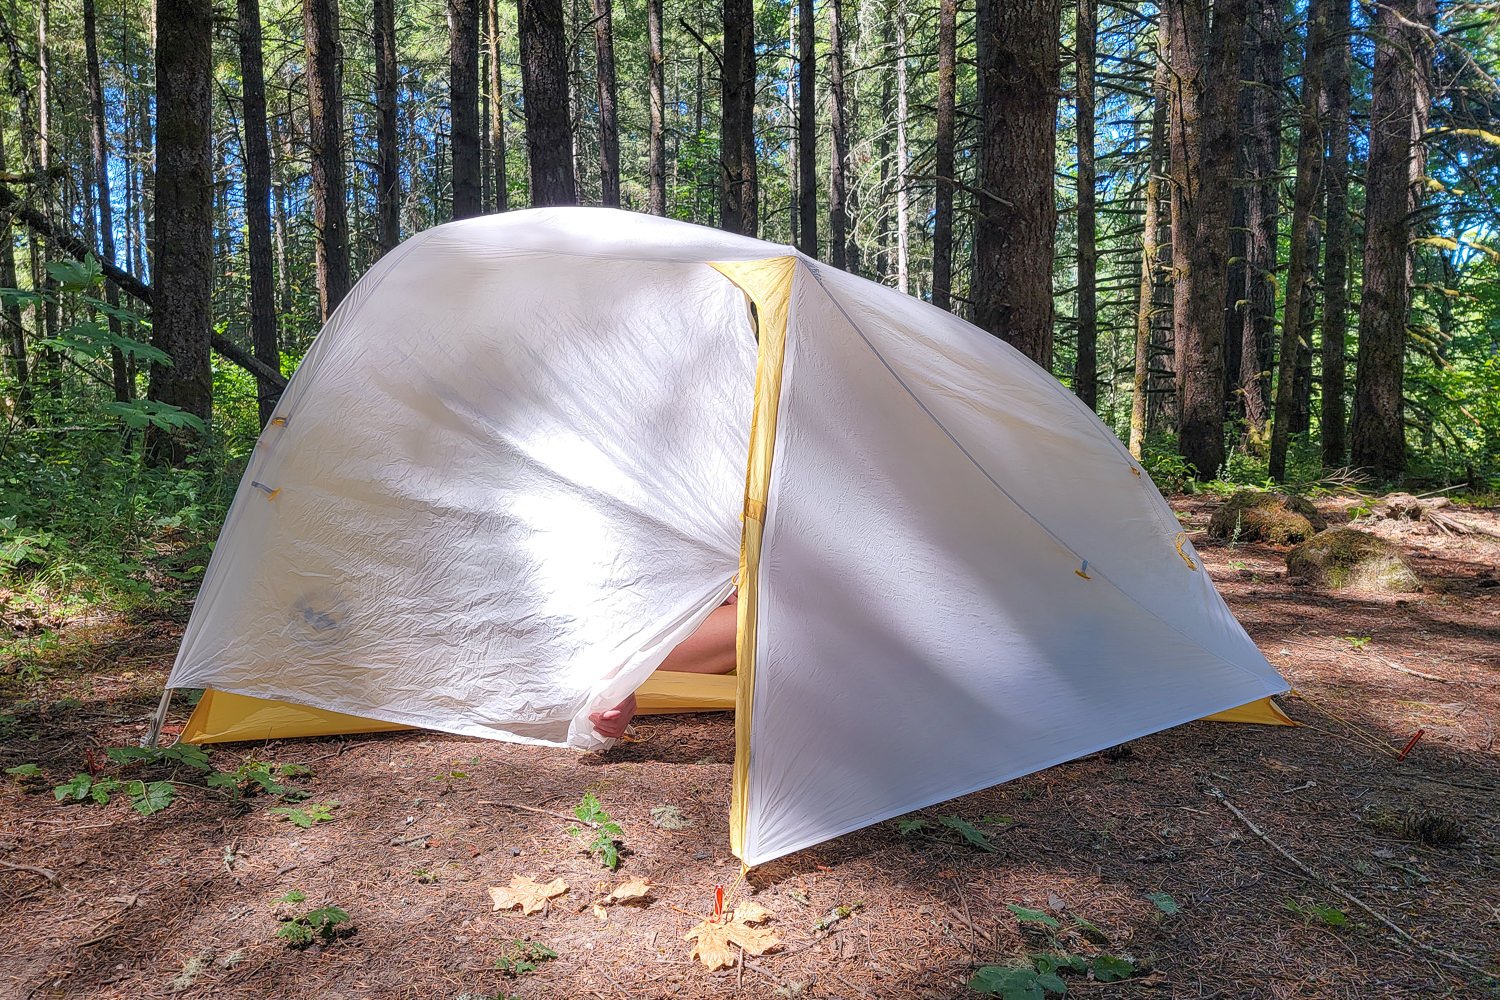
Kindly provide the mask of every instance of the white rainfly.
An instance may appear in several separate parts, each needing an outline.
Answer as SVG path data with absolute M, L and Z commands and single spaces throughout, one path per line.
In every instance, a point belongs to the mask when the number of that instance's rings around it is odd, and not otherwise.
M 226 523 L 168 683 L 470 736 L 583 747 L 599 745 L 586 717 L 632 692 L 738 583 L 741 612 L 734 850 L 752 866 L 892 816 L 1287 689 L 1225 606 L 1165 501 L 1116 437 L 1051 376 L 997 338 L 923 302 L 761 241 L 658 218 L 597 208 L 514 212 L 444 225 L 407 241 L 363 278 L 317 338 L 259 442 Z

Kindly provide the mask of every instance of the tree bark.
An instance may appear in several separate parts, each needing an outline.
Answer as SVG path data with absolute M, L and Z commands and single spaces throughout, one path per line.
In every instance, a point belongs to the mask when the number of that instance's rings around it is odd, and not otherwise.
M 447 0 L 449 38 L 450 132 L 452 184 L 452 219 L 474 217 L 482 212 L 480 128 L 478 110 L 479 71 L 478 48 L 479 0 Z
M 303 12 L 308 100 L 308 133 L 316 242 L 316 267 L 321 319 L 325 323 L 349 291 L 351 284 L 343 145 L 341 55 L 338 0 L 303 0 Z
M 213 181 L 211 153 L 213 92 L 212 7 L 210 0 L 157 0 L 156 108 L 157 122 L 156 212 L 154 230 L 155 287 L 152 344 L 169 357 L 171 365 L 153 364 L 150 371 L 150 399 L 179 407 L 206 422 L 211 414 L 212 378 L 209 356 L 212 331 L 213 243 Z M 198 435 L 185 429 L 167 430 L 151 426 L 146 437 L 147 455 L 156 463 L 182 465 L 201 443 Z
M 934 171 L 936 175 L 934 195 L 933 262 L 932 303 L 942 309 L 952 309 L 953 224 L 955 181 L 956 55 L 957 0 L 939 0 L 937 48 L 937 93 L 935 115 Z
M 757 165 L 754 138 L 754 119 L 756 75 L 754 46 L 755 38 L 754 6 L 751 0 L 722 0 L 723 38 L 724 52 L 721 70 L 721 147 L 720 226 L 726 230 L 755 237 L 758 223 Z
M 798 8 L 798 72 L 797 77 L 798 99 L 798 214 L 799 222 L 798 247 L 807 256 L 817 258 L 819 248 L 817 198 L 817 150 L 815 12 L 813 0 L 800 0 Z
M 493 176 L 492 181 L 495 210 L 501 212 L 507 211 L 509 207 L 507 154 L 506 147 L 503 83 L 501 57 L 501 28 L 499 0 L 483 0 L 488 5 L 490 29 L 488 40 L 489 50 L 489 72 L 490 144 L 493 160 L 492 166 Z
M 1159 38 L 1157 59 L 1152 88 L 1153 101 L 1147 175 L 1144 187 L 1145 200 L 1140 273 L 1137 293 L 1131 418 L 1128 442 L 1129 451 L 1136 459 L 1141 459 L 1149 420 L 1149 393 L 1153 322 L 1155 317 L 1157 278 L 1160 271 L 1159 240 L 1168 96 L 1168 78 L 1164 39 Z
M 648 212 L 661 217 L 667 215 L 666 173 L 667 161 L 665 130 L 665 105 L 664 52 L 662 16 L 663 0 L 647 0 L 649 103 L 650 125 L 648 163 Z
M 617 114 L 616 80 L 611 0 L 592 0 L 596 59 L 596 77 L 599 106 L 599 154 L 602 204 L 608 207 L 620 207 L 620 159 Z
M 518 0 L 523 92 L 532 206 L 569 205 L 577 203 L 572 160 L 572 135 L 568 106 L 568 71 L 562 2 L 558 0 Z
M 30 376 L 22 311 L 19 303 L 11 298 L 0 303 L 0 324 L 3 328 L 5 350 L 17 388 L 15 404 L 16 414 L 21 420 L 28 423 L 32 421 Z M 0 288 L 18 288 L 13 226 L 9 212 L 0 212 Z M 4 145 L 4 129 L 0 127 L 0 173 L 7 172 L 8 166 Z
M 976 218 L 974 307 L 976 324 L 1007 341 L 1049 371 L 1053 352 L 1053 304 L 1052 267 L 1057 219 L 1054 190 L 1057 95 L 1060 81 L 1060 0 L 1014 3 L 1003 0 L 978 0 L 978 67 L 980 79 L 982 132 L 980 156 L 981 187 Z
M 842 0 L 829 0 L 829 36 L 830 92 L 829 112 L 832 148 L 830 162 L 829 201 L 830 229 L 830 263 L 836 268 L 847 270 L 849 265 L 849 230 L 847 172 L 849 158 L 844 47 L 843 43 Z
M 57 192 L 52 170 L 53 134 L 51 110 L 52 86 L 50 35 L 50 0 L 38 0 L 37 86 L 37 137 L 38 187 L 44 213 L 49 219 L 57 217 Z M 54 397 L 60 390 L 60 357 L 54 349 L 45 348 L 40 352 L 39 381 Z M 45 265 L 56 259 L 49 241 L 44 239 L 34 248 L 33 259 L 34 287 L 39 289 L 52 284 Z M 58 305 L 56 297 L 50 297 L 42 303 L 41 314 L 44 337 L 54 337 L 61 330 Z
M 1326 135 L 1324 171 L 1324 255 L 1323 278 L 1324 296 L 1321 355 L 1322 381 L 1320 427 L 1323 466 L 1333 469 L 1344 466 L 1347 456 L 1346 378 L 1345 374 L 1348 297 L 1348 221 L 1350 76 L 1350 0 L 1321 0 L 1328 16 L 1324 53 L 1325 64 L 1321 76 L 1323 89 L 1321 113 Z
M 1241 100 L 1248 99 L 1249 118 L 1245 141 L 1248 168 L 1245 261 L 1245 288 L 1239 351 L 1239 386 L 1248 448 L 1264 454 L 1270 431 L 1269 391 L 1276 312 L 1276 274 L 1278 267 L 1278 178 L 1281 144 L 1281 113 L 1278 100 L 1283 78 L 1280 0 L 1250 0 L 1250 27 L 1244 38 L 1255 73 Z
M 1081 401 L 1095 411 L 1098 407 L 1098 374 L 1097 261 L 1095 191 L 1095 104 L 1094 87 L 1097 20 L 1097 0 L 1078 0 L 1076 10 L 1076 47 L 1077 222 L 1077 344 L 1074 389 Z
M 96 6 L 94 0 L 84 0 L 82 8 L 89 110 L 92 179 L 99 220 L 99 255 L 101 259 L 116 263 L 114 223 L 108 168 L 108 150 L 103 101 L 103 85 L 98 52 Z M 134 390 L 126 358 L 118 348 L 111 347 L 112 387 L 116 401 L 127 402 L 133 398 Z M 106 299 L 110 305 L 118 305 L 118 293 L 112 282 L 106 282 L 105 291 Z M 122 332 L 119 320 L 112 315 L 108 321 L 111 332 L 117 336 Z
M 1166 0 L 1163 11 L 1167 25 L 1172 98 L 1169 116 L 1173 275 L 1174 363 L 1176 369 L 1179 450 L 1201 480 L 1215 477 L 1224 461 L 1224 361 L 1222 313 L 1225 296 L 1230 214 L 1230 182 L 1234 164 L 1235 116 L 1239 85 L 1237 50 L 1244 34 L 1248 0 L 1191 0 Z
M 395 21 L 395 7 L 398 0 L 372 0 L 374 73 L 376 119 L 376 240 L 377 256 L 384 256 L 400 243 L 400 213 L 401 191 L 398 124 L 397 91 L 399 75 Z
M 1374 30 L 1376 40 L 1368 167 L 1366 171 L 1366 235 L 1353 420 L 1350 434 L 1352 463 L 1386 481 L 1400 478 L 1406 467 L 1403 392 L 1405 336 L 1410 306 L 1412 217 L 1420 203 L 1421 178 L 1425 161 L 1421 139 L 1426 126 L 1431 47 L 1422 27 L 1433 24 L 1434 0 L 1392 0 L 1378 8 Z
M 1289 442 L 1295 423 L 1296 373 L 1300 356 L 1307 346 L 1303 340 L 1312 264 L 1316 257 L 1317 221 L 1313 213 L 1321 179 L 1322 125 L 1319 116 L 1320 74 L 1326 35 L 1322 0 L 1310 0 L 1308 7 L 1308 28 L 1302 68 L 1299 132 L 1288 265 L 1269 460 L 1269 477 L 1279 482 L 1285 480 Z
M 896 146 L 893 175 L 896 199 L 896 287 L 904 294 L 909 293 L 910 273 L 910 215 L 909 192 L 907 180 L 909 155 L 907 121 L 909 110 L 907 61 L 908 43 L 907 14 L 904 0 L 893 0 L 891 13 L 895 23 L 896 114 L 895 131 Z
M 250 326 L 254 357 L 269 367 L 280 370 L 280 361 L 273 274 L 270 208 L 270 150 L 268 136 L 259 0 L 238 0 L 238 37 L 242 78 L 245 175 L 245 209 L 247 222 L 250 281 Z M 262 380 L 258 387 L 258 407 L 261 426 L 269 420 L 279 394 L 277 387 Z

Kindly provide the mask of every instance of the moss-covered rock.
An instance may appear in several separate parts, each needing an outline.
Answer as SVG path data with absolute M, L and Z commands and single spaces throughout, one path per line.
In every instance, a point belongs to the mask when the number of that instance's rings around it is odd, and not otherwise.
M 1289 545 L 1304 541 L 1327 527 L 1326 522 L 1311 503 L 1301 497 L 1255 490 L 1242 490 L 1233 494 L 1212 516 L 1208 529 L 1209 537 L 1237 543 L 1259 541 L 1280 545 Z
M 1343 589 L 1382 593 L 1404 593 L 1421 590 L 1422 581 L 1405 561 L 1393 544 L 1375 535 L 1355 529 L 1340 527 L 1322 531 L 1290 550 L 1286 558 L 1289 575 L 1302 581 L 1330 589 Z

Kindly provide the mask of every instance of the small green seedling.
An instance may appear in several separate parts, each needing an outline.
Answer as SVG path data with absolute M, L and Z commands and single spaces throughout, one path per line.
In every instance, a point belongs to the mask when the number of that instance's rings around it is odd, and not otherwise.
M 914 815 L 898 818 L 895 823 L 898 834 L 907 838 L 919 835 L 937 841 L 951 841 L 952 837 L 942 835 L 945 831 L 949 834 L 956 835 L 957 839 L 980 850 L 991 853 L 998 850 L 985 834 L 973 824 L 955 815 L 939 815 L 935 823 L 925 817 Z M 1005 825 L 1000 822 L 990 822 L 997 817 L 986 817 L 980 821 L 990 825 Z M 998 817 L 1006 823 L 1010 822 L 1010 817 Z
M 269 810 L 271 814 L 282 816 L 299 828 L 308 829 L 317 823 L 331 821 L 333 817 L 333 810 L 338 808 L 340 804 L 337 800 L 329 800 L 325 802 L 308 802 L 299 807 L 295 806 L 280 807 Z
M 514 978 L 533 972 L 543 963 L 558 957 L 555 951 L 537 942 L 513 939 L 502 943 L 500 956 L 495 960 L 495 967 L 509 977 Z
M 1155 905 L 1158 910 L 1167 916 L 1175 916 L 1181 913 L 1180 907 L 1172 896 L 1165 892 L 1150 893 L 1145 897 Z
M 1351 921 L 1347 914 L 1336 906 L 1315 903 L 1305 904 L 1290 899 L 1284 902 L 1284 907 L 1290 912 L 1301 917 L 1309 923 L 1316 922 L 1333 929 L 1341 929 L 1349 926 Z
M 1368 646 L 1371 641 L 1371 637 L 1367 636 L 1344 636 L 1343 641 L 1349 643 L 1352 648 L 1357 651 L 1362 651 Z
M 593 793 L 587 793 L 574 811 L 574 815 L 596 833 L 595 838 L 584 849 L 586 853 L 597 856 L 603 865 L 612 871 L 618 868 L 620 860 L 620 848 L 623 844 L 624 832 L 618 823 L 612 820 Z M 576 825 L 567 830 L 572 836 L 584 835 L 584 830 Z
M 293 949 L 305 948 L 319 938 L 326 944 L 330 944 L 339 938 L 352 933 L 351 918 L 347 911 L 336 905 L 327 905 L 299 914 L 292 914 L 280 917 L 280 924 L 274 936 Z M 291 890 L 277 902 L 293 904 L 305 903 L 306 895 L 299 890 Z

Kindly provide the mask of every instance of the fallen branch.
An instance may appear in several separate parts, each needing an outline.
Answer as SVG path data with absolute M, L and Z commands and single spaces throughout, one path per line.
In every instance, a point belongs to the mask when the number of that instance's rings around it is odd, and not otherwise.
M 1450 683 L 1447 678 L 1442 677 L 1418 671 L 1401 665 L 1378 654 L 1370 654 L 1376 659 L 1393 670 L 1419 678 L 1439 683 Z
M 153 288 L 134 275 L 111 262 L 99 258 L 90 245 L 72 234 L 63 231 L 0 183 L 0 211 L 11 215 L 29 228 L 50 240 L 63 250 L 81 260 L 92 255 L 98 260 L 104 275 L 120 289 L 149 307 L 153 305 Z M 247 351 L 220 335 L 213 334 L 210 341 L 211 347 L 231 362 L 244 369 L 278 393 L 286 388 L 287 380 L 280 372 L 255 358 Z
M 500 806 L 552 817 L 594 829 L 599 828 L 597 823 L 585 820 L 581 820 L 577 817 L 569 814 L 507 801 L 485 800 L 478 800 L 477 805 L 483 805 Z
M 0 860 L 0 866 L 10 870 L 20 871 L 35 874 L 57 885 L 61 885 L 61 881 L 54 871 L 38 867 L 8 862 Z
M 1386 927 L 1403 942 L 1414 948 L 1454 966 L 1487 978 L 1494 978 L 1485 970 L 1472 964 L 1458 956 L 1420 941 L 1359 898 L 1336 884 L 1319 875 L 1273 839 L 1232 802 L 1216 786 L 1208 785 L 1204 790 L 1226 808 L 1253 834 L 1280 855 L 1309 880 L 1337 894 Z

